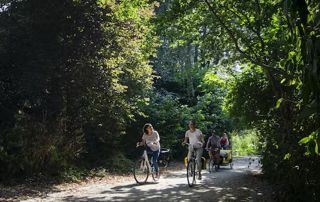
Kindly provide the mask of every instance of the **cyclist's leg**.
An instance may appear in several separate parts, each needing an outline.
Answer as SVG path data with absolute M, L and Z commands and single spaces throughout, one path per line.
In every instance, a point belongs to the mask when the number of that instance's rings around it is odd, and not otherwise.
M 213 151 L 212 153 L 211 148 L 208 152 L 208 154 L 210 159 L 213 159 L 214 155 L 213 157 Z
M 202 160 L 203 148 L 200 148 L 196 150 L 197 166 L 199 173 L 199 178 L 201 178 L 202 162 L 201 162 Z
M 217 157 L 217 164 L 219 165 L 221 161 L 220 156 L 220 148 L 217 152 L 216 157 L 217 155 L 216 159 Z
M 211 150 L 213 149 L 209 149 L 208 152 L 209 156 L 208 167 L 209 172 L 213 171 L 212 170 L 212 167 L 214 163 L 214 159 L 215 161 L 214 156 L 214 151 Z
M 152 155 L 153 153 L 153 152 L 150 147 L 146 146 L 147 153 L 148 155 Z
M 189 146 L 188 152 L 188 156 L 187 154 L 188 162 L 190 160 L 192 155 L 193 149 L 192 150 Z
M 158 173 L 159 171 L 158 163 L 158 159 L 160 152 L 160 150 L 156 150 L 158 151 L 153 151 L 152 153 L 152 157 L 153 165 L 155 169 L 155 172 Z
M 219 150 L 218 150 L 214 152 L 214 163 L 216 167 L 217 165 L 217 168 L 220 168 L 220 155 Z

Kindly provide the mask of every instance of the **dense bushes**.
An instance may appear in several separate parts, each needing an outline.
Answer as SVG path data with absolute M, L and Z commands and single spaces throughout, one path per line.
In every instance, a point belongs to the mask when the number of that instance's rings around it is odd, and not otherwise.
M 126 121 L 130 120 L 138 102 L 143 99 L 143 92 L 151 87 L 152 81 L 152 70 L 148 63 L 148 57 L 154 53 L 154 41 L 150 36 L 153 28 L 149 24 L 149 19 L 152 15 L 152 6 L 143 1 L 125 1 L 121 3 L 114 1 L 75 1 L 71 0 L 43 1 L 34 0 L 26 1 L 12 0 L 0 3 L 1 10 L 0 15 L 0 59 L 0 165 L 0 179 L 16 176 L 26 176 L 40 172 L 56 174 L 75 163 L 86 161 L 89 165 L 102 164 L 104 160 L 119 152 L 113 148 L 118 147 L 121 136 L 126 130 Z M 140 15 L 134 14 L 140 10 L 144 13 Z

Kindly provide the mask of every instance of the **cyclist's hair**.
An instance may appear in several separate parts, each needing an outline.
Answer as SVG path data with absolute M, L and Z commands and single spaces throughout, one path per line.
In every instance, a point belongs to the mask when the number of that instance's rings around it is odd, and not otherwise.
M 151 126 L 152 127 L 151 123 L 146 123 L 143 127 L 143 133 L 147 134 L 148 130 L 147 132 L 147 128 Z
M 188 124 L 191 122 L 194 127 L 196 127 L 196 122 L 193 120 L 189 120 Z

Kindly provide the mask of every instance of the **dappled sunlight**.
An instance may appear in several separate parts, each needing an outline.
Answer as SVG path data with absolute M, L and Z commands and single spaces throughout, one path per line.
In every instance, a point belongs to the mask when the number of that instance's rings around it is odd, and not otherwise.
M 263 201 L 271 201 L 271 191 L 269 186 L 258 178 L 257 172 L 253 172 L 255 168 L 248 167 L 248 158 L 234 158 L 234 168 L 227 167 L 222 167 L 216 172 L 210 173 L 206 170 L 202 170 L 202 180 L 196 180 L 196 184 L 191 188 L 188 186 L 185 169 L 181 169 L 177 171 L 165 172 L 161 175 L 160 181 L 154 183 L 150 177 L 147 183 L 140 185 L 135 182 L 133 178 L 126 182 L 111 184 L 105 182 L 101 183 L 93 184 L 66 191 L 54 192 L 49 193 L 45 198 L 31 199 L 26 201 L 209 201 Z
M 81 193 L 73 195 L 72 192 L 61 196 L 57 195 L 51 197 L 61 201 L 183 201 L 205 201 L 209 200 L 222 201 L 266 201 L 270 198 L 268 190 L 255 176 L 250 173 L 252 169 L 248 168 L 248 161 L 243 159 L 239 160 L 236 159 L 234 169 L 226 168 L 222 168 L 217 172 L 210 173 L 205 170 L 202 173 L 202 180 L 198 180 L 195 186 L 191 188 L 188 186 L 185 171 L 184 169 L 179 171 L 169 172 L 162 175 L 159 182 L 155 183 L 150 181 L 142 185 L 135 184 L 134 179 L 128 183 L 122 183 L 115 186 L 111 186 L 106 184 L 97 185 L 94 189 L 83 189 Z

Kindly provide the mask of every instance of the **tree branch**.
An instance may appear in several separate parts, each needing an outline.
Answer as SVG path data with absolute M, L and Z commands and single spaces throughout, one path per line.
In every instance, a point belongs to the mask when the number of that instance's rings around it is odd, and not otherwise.
M 278 73 L 285 76 L 289 77 L 289 75 L 284 71 L 280 69 L 276 69 L 264 63 L 256 58 L 252 58 L 247 52 L 241 49 L 238 40 L 239 40 L 236 36 L 234 32 L 230 29 L 217 13 L 208 0 L 204 0 L 204 1 L 207 5 L 210 11 L 218 21 L 220 24 L 226 31 L 233 42 L 237 51 L 241 54 L 245 56 L 244 57 L 254 64 L 258 65 L 273 72 Z M 249 46 L 250 46 L 250 44 L 246 44 Z

